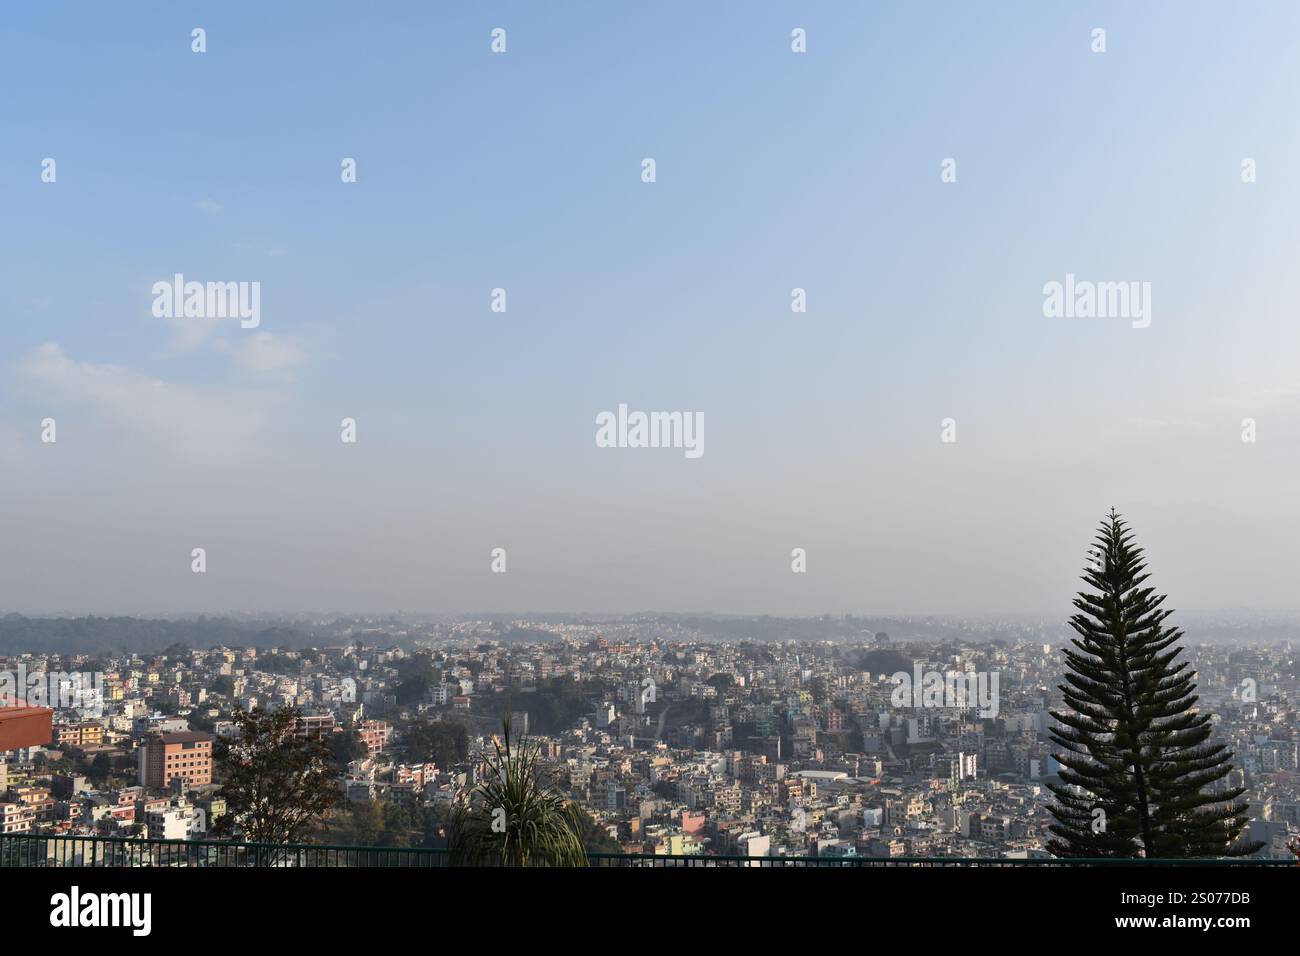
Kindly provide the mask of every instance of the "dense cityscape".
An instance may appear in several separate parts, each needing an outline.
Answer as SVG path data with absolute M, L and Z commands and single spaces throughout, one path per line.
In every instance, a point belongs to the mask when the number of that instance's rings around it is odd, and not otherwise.
M 1300 6 L 1293 0 L 1036 3 L 787 2 L 522 4 L 394 0 L 374 16 L 346 1 L 98 4 L 14 4 L 0 33 L 0 71 L 11 78 L 0 167 L 6 263 L 0 306 L 0 866 L 14 936 L 26 943 L 74 929 L 94 945 L 185 944 L 237 934 L 332 949 L 375 927 L 432 927 L 509 946 L 511 932 L 639 943 L 658 913 L 640 882 L 673 887 L 670 930 L 726 912 L 699 883 L 725 884 L 755 941 L 835 888 L 862 900 L 869 938 L 924 951 L 970 937 L 1090 940 L 1130 932 L 1181 953 L 1184 934 L 1292 930 L 1300 847 L 1300 510 L 1292 493 L 1300 452 L 1297 124 Z
M 9 751 L 0 765 L 0 833 L 203 839 L 225 812 L 218 749 L 233 736 L 238 711 L 294 709 L 297 732 L 325 740 L 336 760 L 340 808 L 319 823 L 320 843 L 430 848 L 442 845 L 455 798 L 482 781 L 483 758 L 508 717 L 512 733 L 537 741 L 547 779 L 585 813 L 588 851 L 672 856 L 1046 858 L 1051 781 L 1057 779 L 1049 711 L 1061 706 L 1063 629 L 1050 623 L 893 620 L 894 636 L 867 619 L 693 618 L 645 615 L 594 619 L 337 620 L 281 629 L 284 643 L 165 647 L 152 652 L 48 653 L 13 651 L 0 658 L 0 696 L 54 709 L 49 742 Z M 1257 856 L 1288 859 L 1300 828 L 1298 763 L 1300 675 L 1293 642 L 1275 628 L 1219 625 L 1211 642 L 1185 638 L 1186 657 L 1197 676 L 1198 710 L 1214 715 L 1214 740 L 1232 748 L 1235 767 L 1223 784 L 1247 787 L 1250 840 L 1264 843 Z M 243 629 L 263 642 L 277 631 Z

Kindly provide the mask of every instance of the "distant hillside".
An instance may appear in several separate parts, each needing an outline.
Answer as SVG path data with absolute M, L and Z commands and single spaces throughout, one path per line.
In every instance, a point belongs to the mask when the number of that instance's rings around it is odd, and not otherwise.
M 320 643 L 307 629 L 266 622 L 244 622 L 223 618 L 201 618 L 178 620 L 160 620 L 129 617 L 33 618 L 10 614 L 0 618 L 0 654 L 11 655 L 22 653 L 99 654 L 115 651 L 152 652 L 177 644 L 203 649 L 218 645 L 266 647 L 274 646 L 298 648 Z

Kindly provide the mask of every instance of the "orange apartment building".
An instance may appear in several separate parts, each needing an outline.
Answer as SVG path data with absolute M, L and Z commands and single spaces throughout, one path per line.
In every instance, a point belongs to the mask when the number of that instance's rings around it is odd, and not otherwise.
M 388 742 L 394 728 L 386 722 L 377 720 L 366 720 L 358 728 L 358 735 L 368 748 L 369 757 L 374 757 L 381 753 Z
M 102 745 L 104 741 L 104 726 L 94 722 L 85 722 L 74 724 L 59 724 L 53 726 L 53 740 L 54 744 L 83 748 Z
M 139 782 L 143 787 L 155 789 L 166 789 L 178 777 L 188 788 L 212 783 L 213 736 L 204 732 L 187 731 L 185 732 L 156 734 L 149 737 L 139 748 Z

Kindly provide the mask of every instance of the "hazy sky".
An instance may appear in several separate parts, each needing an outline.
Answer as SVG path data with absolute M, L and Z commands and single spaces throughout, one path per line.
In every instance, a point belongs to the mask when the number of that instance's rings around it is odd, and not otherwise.
M 1300 542 L 1300 5 L 1169 3 L 422 3 L 20 4 L 0 24 L 0 335 L 0 612 L 147 612 L 255 610 L 704 610 L 781 613 L 1042 611 L 1066 615 L 1093 528 L 1112 504 L 1128 516 L 1173 607 L 1295 608 Z M 179 272 L 194 281 L 260 282 L 260 321 L 155 318 L 151 286 Z M 1150 326 L 1119 318 L 1045 318 L 1043 286 L 1072 274 L 1082 280 L 1150 282 Z M 597 447 L 595 417 L 618 407 L 703 414 L 705 450 Z M 358 442 L 340 441 L 342 418 L 356 418 Z M 191 551 L 206 548 L 207 573 L 191 573 Z M 791 289 L 806 289 L 807 313 L 791 311 Z M 341 182 L 343 158 L 356 158 L 357 183 Z M 507 289 L 507 312 L 490 310 L 492 289 Z M 207 53 L 192 53 L 192 28 L 205 28 Z M 806 29 L 807 53 L 791 52 L 793 28 Z M 506 53 L 489 50 L 494 27 L 506 29 Z M 807 573 L 790 570 L 795 547 L 807 549 Z M 489 570 L 496 547 L 507 550 L 507 573 Z M 42 443 L 42 419 L 56 419 L 57 442 Z M 956 420 L 956 442 L 940 441 L 943 419 Z M 56 160 L 56 182 L 42 182 L 43 159 Z

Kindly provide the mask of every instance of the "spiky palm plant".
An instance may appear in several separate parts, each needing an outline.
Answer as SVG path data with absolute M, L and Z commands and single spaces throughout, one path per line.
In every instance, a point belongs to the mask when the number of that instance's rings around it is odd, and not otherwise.
M 589 865 L 582 839 L 582 825 L 579 810 L 550 784 L 540 763 L 540 745 L 523 737 L 513 741 L 509 716 L 503 718 L 503 736 L 493 738 L 493 753 L 480 755 L 487 769 L 483 781 L 457 801 L 449 835 L 449 862 L 453 865 L 552 866 L 582 867 Z

